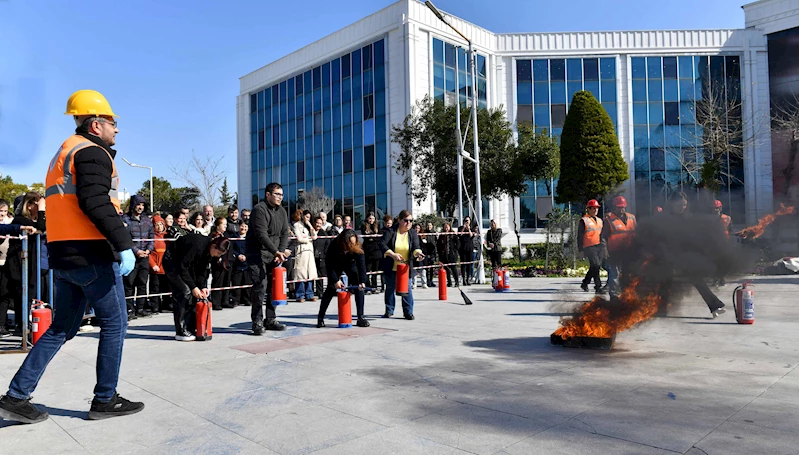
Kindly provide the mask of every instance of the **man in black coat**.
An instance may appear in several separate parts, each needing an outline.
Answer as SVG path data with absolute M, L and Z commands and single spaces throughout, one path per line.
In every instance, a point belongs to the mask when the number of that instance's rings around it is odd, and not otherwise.
M 251 313 L 253 334 L 262 335 L 264 330 L 271 330 L 280 331 L 285 330 L 285 325 L 276 321 L 276 313 L 271 298 L 271 278 L 273 269 L 287 260 L 286 249 L 288 245 L 289 233 L 289 226 L 287 213 L 281 205 L 284 193 L 281 185 L 274 182 L 267 185 L 265 192 L 265 199 L 259 202 L 253 209 L 250 219 L 250 230 L 245 240 L 247 258 L 253 284 Z M 266 307 L 265 318 L 263 307 L 264 302 Z
M 211 261 L 228 253 L 230 241 L 224 237 L 210 238 L 200 234 L 192 232 L 171 243 L 167 249 L 164 258 L 164 265 L 165 273 L 169 281 L 173 299 L 173 311 L 176 333 L 175 340 L 180 341 L 194 341 L 195 337 L 193 333 L 196 326 L 194 309 L 195 305 L 194 299 L 208 298 L 209 292 L 207 284 Z

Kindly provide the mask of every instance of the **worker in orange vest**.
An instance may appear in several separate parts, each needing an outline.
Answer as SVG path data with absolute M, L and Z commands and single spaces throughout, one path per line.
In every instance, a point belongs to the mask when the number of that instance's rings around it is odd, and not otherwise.
M 602 288 L 599 272 L 604 258 L 603 249 L 601 242 L 601 234 L 603 227 L 603 221 L 598 215 L 600 205 L 596 199 L 590 199 L 586 206 L 587 210 L 587 214 L 582 217 L 578 226 L 578 250 L 589 260 L 589 268 L 585 276 L 581 285 L 582 289 L 587 292 L 589 284 L 593 279 L 596 293 L 600 293 Z
M 609 293 L 611 297 L 618 296 L 621 291 L 620 278 L 623 267 L 623 253 L 631 243 L 637 223 L 634 215 L 626 212 L 627 202 L 623 196 L 616 196 L 613 200 L 613 211 L 605 217 L 601 236 L 603 248 L 607 251 L 608 281 Z
M 725 239 L 729 239 L 729 234 L 731 223 L 731 217 L 727 215 L 722 213 L 723 207 L 723 203 L 719 200 L 714 200 L 714 210 L 719 219 Z M 716 285 L 722 287 L 726 286 L 726 282 L 723 275 L 717 278 L 715 282 Z
M 73 338 L 79 330 L 87 304 L 92 307 L 101 328 L 96 365 L 96 384 L 88 418 L 95 420 L 138 413 L 144 408 L 144 403 L 127 401 L 116 393 L 127 323 L 127 313 L 122 277 L 131 273 L 135 263 L 132 240 L 119 215 L 120 205 L 118 198 L 119 179 L 114 162 L 116 151 L 112 148 L 118 131 L 114 113 L 104 95 L 92 90 L 79 90 L 68 99 L 65 114 L 73 117 L 77 126 L 76 131 L 60 147 L 51 161 L 46 176 L 47 223 L 49 262 L 54 274 L 56 312 L 51 326 L 34 346 L 11 381 L 7 394 L 0 399 L 0 417 L 28 424 L 42 422 L 48 418 L 48 413 L 31 404 L 31 396 L 47 366 L 65 342 Z

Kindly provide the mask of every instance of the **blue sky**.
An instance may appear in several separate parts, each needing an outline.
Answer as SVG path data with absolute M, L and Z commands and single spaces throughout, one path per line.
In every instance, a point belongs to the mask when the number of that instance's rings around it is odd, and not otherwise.
M 120 118 L 120 134 L 116 137 L 119 155 L 139 164 L 152 165 L 156 176 L 171 177 L 170 166 L 185 163 L 193 150 L 201 157 L 212 156 L 225 164 L 233 190 L 236 176 L 235 98 L 238 93 L 238 78 L 391 4 L 393 0 L 302 1 L 199 1 L 71 2 L 52 0 L 0 0 L 0 133 L 0 172 L 22 183 L 43 182 L 48 161 L 75 126 L 70 117 L 63 115 L 66 99 L 75 90 L 89 88 L 104 93 Z M 527 0 L 494 0 L 490 1 L 437 0 L 436 7 L 495 32 L 574 31 L 650 29 L 743 28 L 742 0 L 672 0 L 667 2 L 638 0 L 569 0 L 538 2 Z M 135 192 L 148 177 L 147 170 L 133 169 L 118 160 L 123 187 Z

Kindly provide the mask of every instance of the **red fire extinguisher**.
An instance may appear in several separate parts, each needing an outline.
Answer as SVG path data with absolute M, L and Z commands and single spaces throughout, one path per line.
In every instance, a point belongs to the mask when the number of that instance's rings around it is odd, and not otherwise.
M 338 313 L 338 328 L 352 328 L 352 313 L 351 306 L 352 294 L 346 289 L 337 289 Z
M 503 275 L 502 282 L 503 292 L 506 292 L 510 290 L 510 273 L 509 269 L 505 268 L 504 270 L 503 268 Z
M 439 300 L 447 300 L 447 274 L 442 262 L 442 267 L 439 268 L 438 273 L 438 288 Z
M 753 287 L 747 282 L 740 286 L 736 287 L 733 293 L 733 303 L 736 319 L 739 324 L 754 324 L 754 292 L 749 288 Z
M 409 264 L 402 262 L 397 264 L 396 277 L 396 290 L 395 294 L 398 296 L 407 296 L 409 293 Z
M 43 301 L 34 299 L 32 303 L 32 343 L 35 345 L 38 340 L 40 339 L 50 326 L 52 322 L 52 312 L 48 305 Z
M 207 341 L 212 339 L 212 318 L 211 313 L 212 306 L 207 298 L 199 299 L 196 304 L 196 340 L 201 341 Z
M 287 304 L 287 271 L 281 264 L 272 269 L 272 285 L 271 292 L 272 304 L 275 306 Z

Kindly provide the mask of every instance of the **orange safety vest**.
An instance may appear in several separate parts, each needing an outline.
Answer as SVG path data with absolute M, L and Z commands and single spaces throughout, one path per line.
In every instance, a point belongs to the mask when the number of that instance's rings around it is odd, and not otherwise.
M 46 181 L 47 226 L 48 242 L 79 240 L 102 240 L 107 239 L 97 228 L 79 206 L 77 196 L 77 187 L 75 173 L 74 158 L 77 153 L 86 148 L 94 146 L 102 147 L 79 135 L 73 135 L 63 143 L 51 161 L 47 172 Z M 117 212 L 121 211 L 118 198 L 119 178 L 112 156 L 108 151 L 104 149 L 111 160 L 113 169 L 111 179 L 111 189 L 108 194 Z
M 582 217 L 585 227 L 583 238 L 581 239 L 583 248 L 594 246 L 600 244 L 601 237 L 601 233 L 603 226 L 603 222 L 601 218 L 586 215 Z
M 610 234 L 607 241 L 609 251 L 614 251 L 621 248 L 629 246 L 632 240 L 636 226 L 636 219 L 634 215 L 627 213 L 627 222 L 626 224 L 617 216 L 613 213 L 606 216 L 606 220 L 609 224 L 610 228 Z
M 725 236 L 729 237 L 729 228 L 731 224 L 731 217 L 727 215 L 723 214 L 722 213 L 720 217 Z

